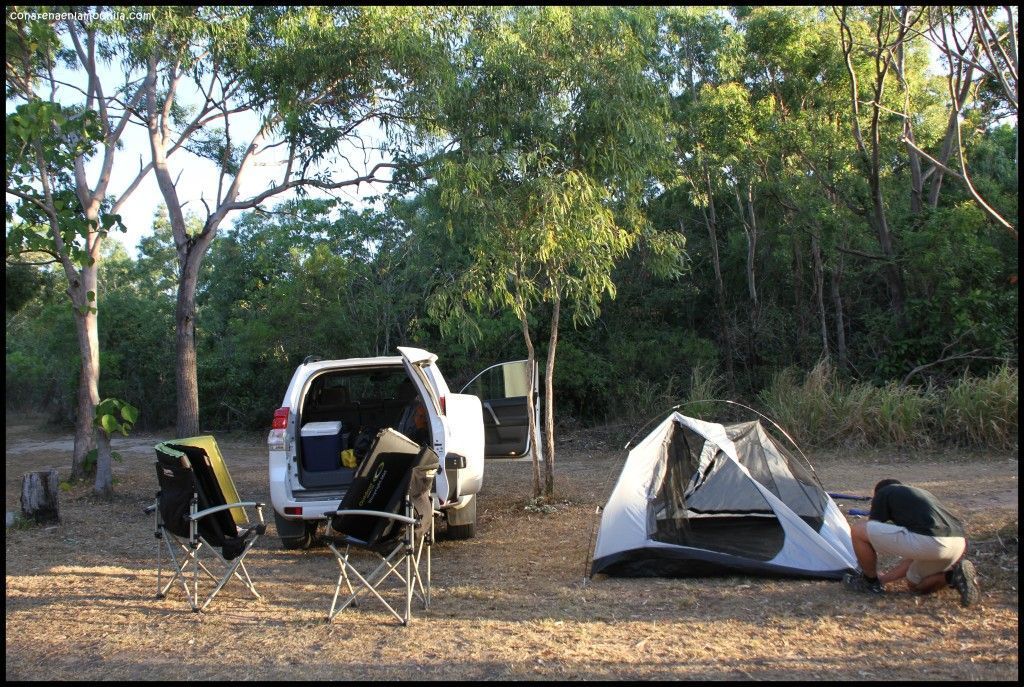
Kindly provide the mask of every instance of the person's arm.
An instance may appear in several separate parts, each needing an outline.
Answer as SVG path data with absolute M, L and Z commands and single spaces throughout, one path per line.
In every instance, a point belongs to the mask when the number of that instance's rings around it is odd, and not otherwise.
M 873 520 L 881 522 L 885 522 L 891 519 L 890 510 L 886 493 L 888 486 L 876 494 L 872 498 L 870 511 L 868 516 L 869 520 Z
M 907 571 L 913 562 L 912 559 L 902 559 L 898 564 L 886 572 L 879 574 L 878 579 L 883 584 L 897 581 L 906 577 Z

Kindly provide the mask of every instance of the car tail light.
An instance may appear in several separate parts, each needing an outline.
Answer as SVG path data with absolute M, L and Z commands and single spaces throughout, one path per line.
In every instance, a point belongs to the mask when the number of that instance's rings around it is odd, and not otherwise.
M 285 507 L 284 511 L 286 515 L 302 515 L 303 511 L 303 507 Z
M 289 407 L 284 407 L 276 410 L 274 413 L 272 424 L 272 429 L 287 429 L 290 411 Z
M 441 395 L 440 400 L 440 407 L 441 413 L 442 415 L 446 415 L 446 397 Z
M 275 410 L 273 417 L 271 429 L 268 436 L 268 447 L 272 450 L 287 450 L 287 432 L 290 414 L 290 408 L 285 407 Z

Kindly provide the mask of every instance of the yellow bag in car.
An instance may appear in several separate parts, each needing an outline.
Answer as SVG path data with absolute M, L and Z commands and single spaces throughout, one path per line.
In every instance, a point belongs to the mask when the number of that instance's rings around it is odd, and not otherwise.
M 340 452 L 341 462 L 344 467 L 354 469 L 357 467 L 357 460 L 354 451 L 351 449 L 347 449 Z

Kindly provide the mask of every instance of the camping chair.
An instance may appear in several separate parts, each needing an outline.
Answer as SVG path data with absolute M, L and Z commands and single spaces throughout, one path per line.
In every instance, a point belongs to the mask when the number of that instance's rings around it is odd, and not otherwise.
M 157 598 L 164 598 L 175 581 L 180 581 L 193 612 L 199 612 L 207 607 L 224 585 L 233 577 L 239 579 L 256 598 L 260 598 L 245 567 L 243 560 L 258 538 L 266 529 L 262 511 L 263 503 L 241 501 L 213 436 L 201 436 L 160 443 L 155 447 L 157 456 L 156 471 L 160 488 L 155 503 L 144 510 L 148 513 L 154 513 L 158 563 Z M 203 603 L 199 605 L 199 570 L 217 583 Z M 176 572 L 168 583 L 162 584 L 162 541 Z M 209 551 L 225 570 L 219 579 L 200 559 L 202 551 Z M 251 524 L 245 511 L 247 507 L 255 508 L 259 522 Z M 191 589 L 187 578 L 189 565 L 193 566 Z
M 340 570 L 327 622 L 350 605 L 356 606 L 357 597 L 364 589 L 353 589 L 352 576 L 405 626 L 409 624 L 413 594 L 428 608 L 430 600 L 431 547 L 434 535 L 434 513 L 430 491 L 439 463 L 438 457 L 432 449 L 420 446 L 394 430 L 387 427 L 379 433 L 368 455 L 359 467 L 345 496 L 332 516 L 324 538 L 337 559 Z M 381 594 L 381 585 L 393 575 L 404 587 L 404 614 L 398 612 Z M 353 565 L 349 557 L 353 548 L 369 551 L 381 560 L 376 568 L 364 577 Z M 338 599 L 343 582 L 350 595 L 338 606 Z M 424 574 L 419 573 L 421 560 L 426 564 Z

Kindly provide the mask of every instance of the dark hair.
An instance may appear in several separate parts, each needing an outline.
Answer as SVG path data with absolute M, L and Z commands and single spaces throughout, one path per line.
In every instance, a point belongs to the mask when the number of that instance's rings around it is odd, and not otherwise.
M 899 480 L 888 478 L 890 479 L 884 479 L 880 481 L 875 485 L 873 494 L 877 494 L 880 490 L 888 486 L 902 484 Z

